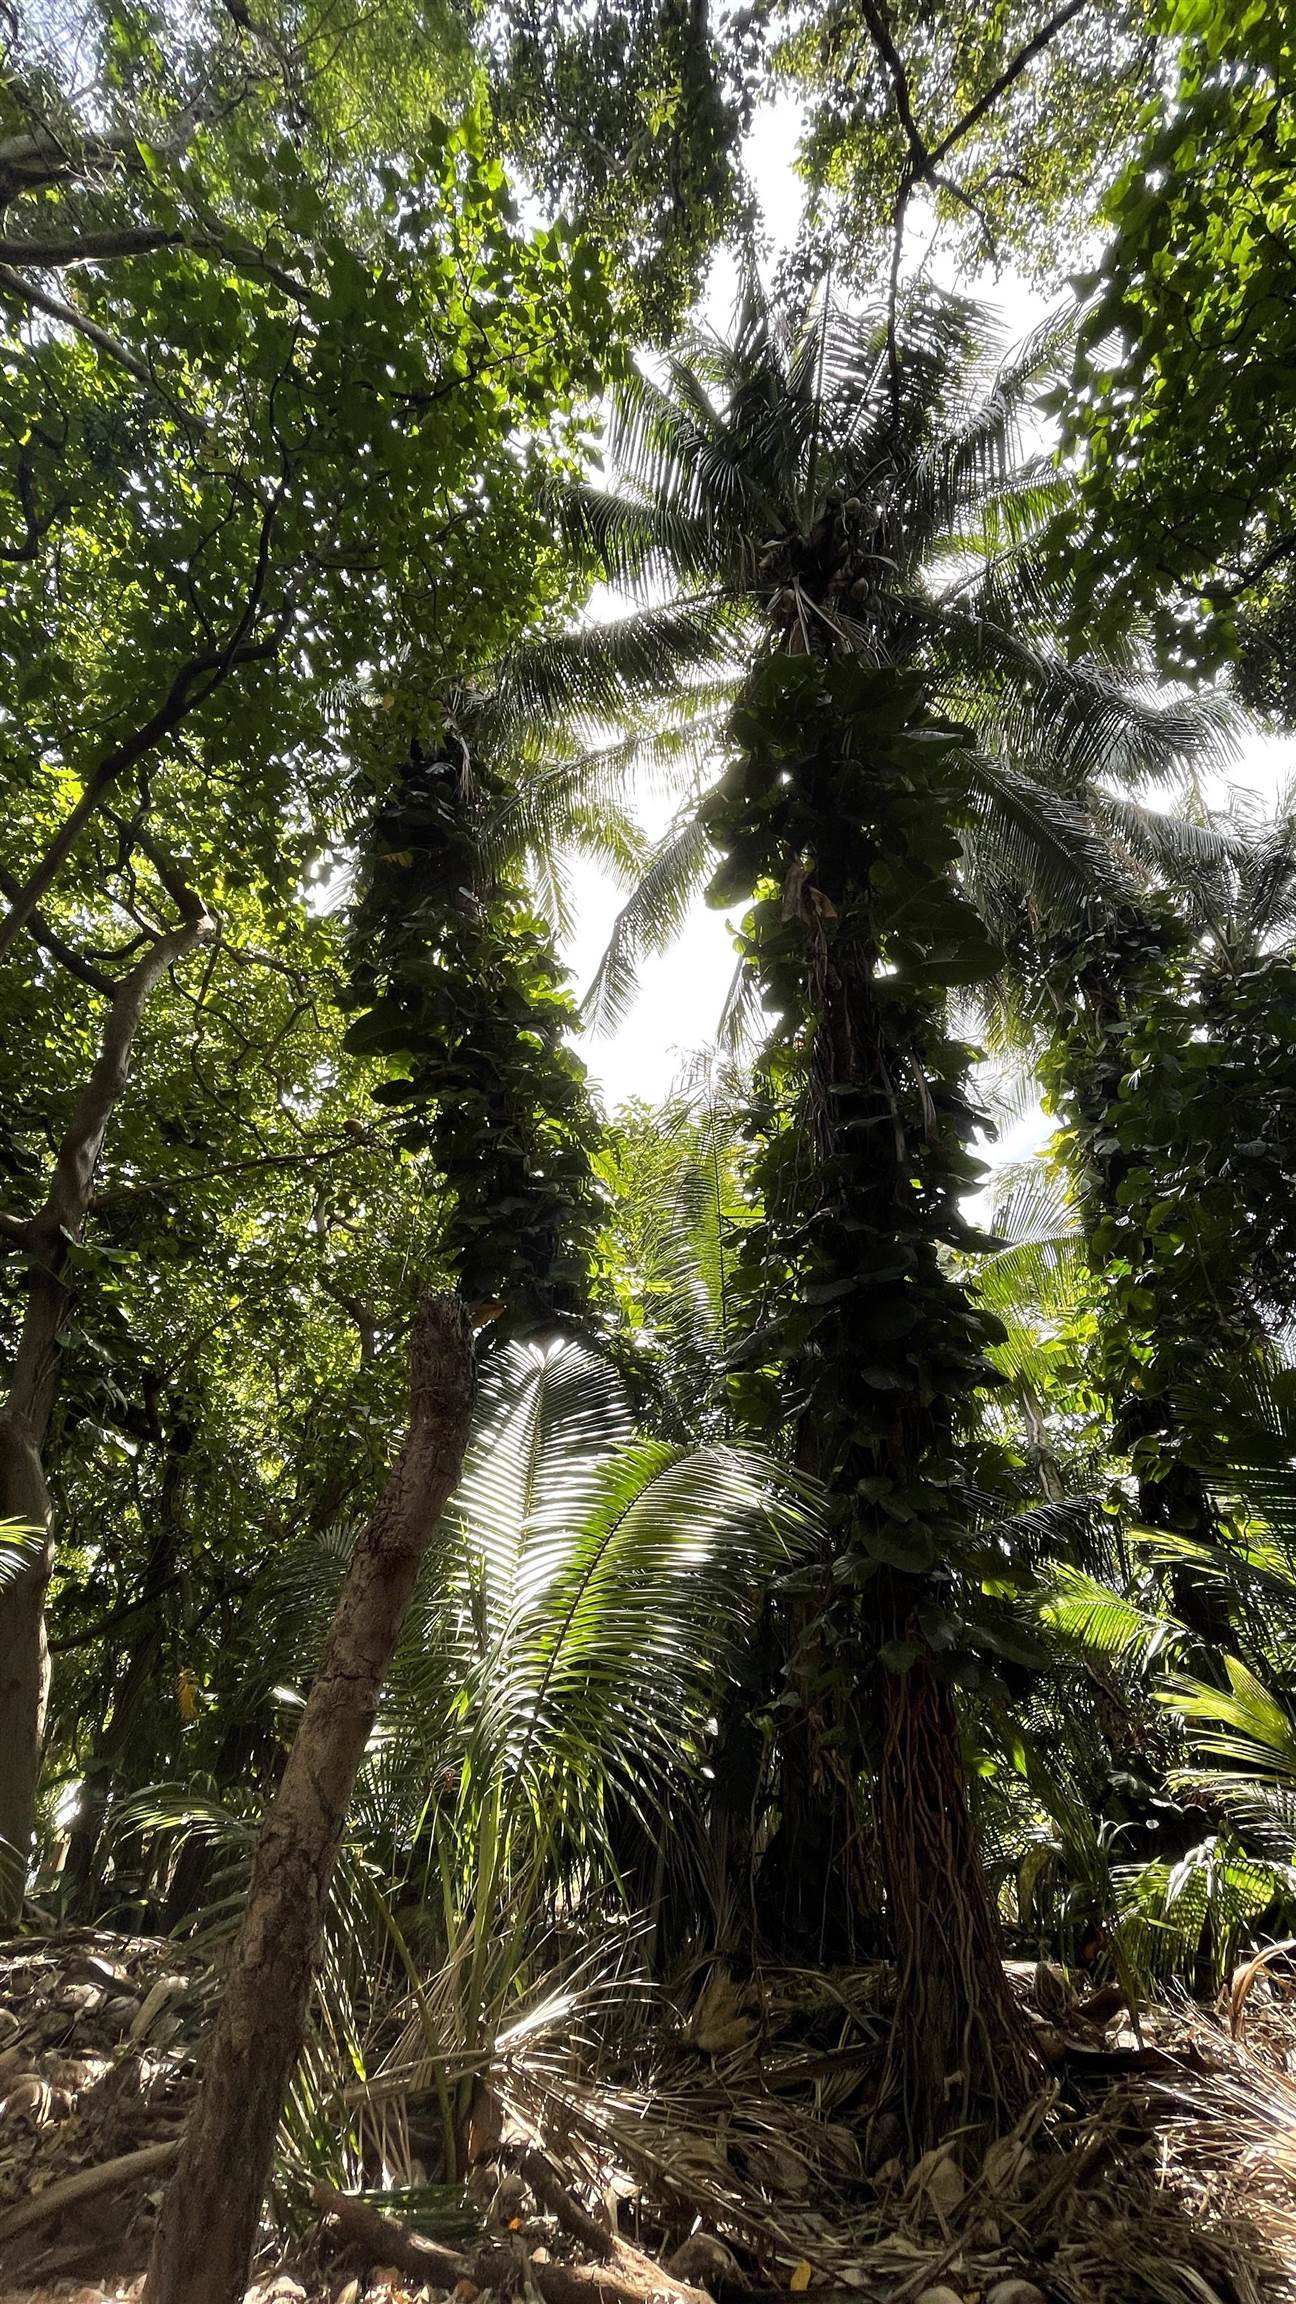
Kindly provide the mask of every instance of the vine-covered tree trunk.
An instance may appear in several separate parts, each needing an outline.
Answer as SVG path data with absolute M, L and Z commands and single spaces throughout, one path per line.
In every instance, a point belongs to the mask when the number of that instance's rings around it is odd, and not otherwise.
M 413 1332 L 410 1430 L 376 1511 L 357 1542 L 325 1648 L 278 1790 L 259 1835 L 246 1910 L 224 1992 L 197 2102 L 158 2224 L 145 2292 L 147 2304 L 235 2304 L 243 2295 L 282 2108 L 301 2047 L 330 1883 L 355 1778 L 423 1553 L 457 1481 L 469 1432 L 473 1394 L 472 1328 L 460 1300 L 444 1295 L 425 1298 Z
M 0 1515 L 21 1520 L 34 1534 L 34 1544 L 18 1576 L 0 1589 L 0 1862 L 0 1921 L 14 1918 L 21 1907 L 30 1857 L 49 1671 L 43 1607 L 54 1551 L 42 1460 L 58 1386 L 60 1335 L 70 1299 L 66 1276 L 69 1245 L 79 1239 L 89 1210 L 100 1153 L 112 1116 L 129 1080 L 133 1041 L 150 997 L 165 972 L 214 929 L 211 919 L 187 892 L 184 925 L 161 937 L 122 980 L 109 1007 L 100 1050 L 60 1146 L 46 1199 L 20 1236 L 29 1271 L 26 1302 L 7 1402 L 0 1418 Z
M 750 681 L 741 717 L 745 745 L 708 826 L 740 875 L 775 883 L 744 923 L 766 1006 L 777 1019 L 765 1059 L 771 1117 L 755 1170 L 764 1219 L 743 1236 L 736 1279 L 758 1313 L 754 1343 L 773 1364 L 741 1379 L 763 1415 L 777 1368 L 796 1417 L 798 1463 L 823 1483 L 829 1532 L 819 1593 L 786 1670 L 796 1701 L 792 1736 L 781 1722 L 781 1760 L 798 1840 L 813 1862 L 842 1864 L 833 1813 L 868 1775 L 874 1776 L 876 1851 L 898 1970 L 887 2096 L 916 2151 L 949 2133 L 1013 2117 L 1026 2093 L 1026 2029 L 1004 1984 L 995 1908 L 977 1853 L 951 1682 L 951 1665 L 976 1674 L 977 1549 L 967 1519 L 962 1445 L 996 1326 L 951 1271 L 946 1251 L 971 1241 L 961 1202 L 978 1171 L 968 1149 L 978 1119 L 967 1097 L 967 1051 L 945 1035 L 946 986 L 989 972 L 994 950 L 952 882 L 965 735 L 930 719 L 915 684 L 888 670 L 774 661 Z M 798 1798 L 816 1809 L 813 1829 L 794 1811 Z

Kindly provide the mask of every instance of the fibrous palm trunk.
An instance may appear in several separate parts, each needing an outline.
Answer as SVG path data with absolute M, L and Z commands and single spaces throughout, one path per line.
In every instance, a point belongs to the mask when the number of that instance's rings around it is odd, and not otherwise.
M 896 2006 L 888 2060 L 889 2088 L 909 2138 L 924 2146 L 948 2131 L 1019 2110 L 1027 2089 L 1027 2060 L 1022 2021 L 1006 1982 L 996 1913 L 975 1837 L 953 1695 L 921 1656 L 903 1673 L 887 1672 L 882 1683 L 883 1752 L 877 1792 L 878 1823 L 896 1965 Z

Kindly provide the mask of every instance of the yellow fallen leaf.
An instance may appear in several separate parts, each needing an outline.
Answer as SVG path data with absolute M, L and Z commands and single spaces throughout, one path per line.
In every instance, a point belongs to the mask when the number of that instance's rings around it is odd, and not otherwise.
M 789 2290 L 795 2293 L 801 2293 L 809 2288 L 812 2277 L 812 2268 L 809 2262 L 803 2259 L 797 2263 L 789 2278 L 788 2284 Z

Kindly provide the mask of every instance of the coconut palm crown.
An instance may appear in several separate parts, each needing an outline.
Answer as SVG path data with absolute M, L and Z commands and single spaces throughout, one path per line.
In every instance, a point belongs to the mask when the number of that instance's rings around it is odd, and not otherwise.
M 1161 698 L 1147 688 L 1137 635 L 1120 652 L 1076 663 L 1058 641 L 1064 603 L 1035 543 L 1064 498 L 1065 482 L 1031 438 L 1040 397 L 1067 347 L 1065 323 L 1051 321 L 1005 359 L 994 320 L 964 299 L 925 288 L 911 296 L 896 345 L 900 391 L 893 391 L 887 315 L 848 310 L 825 294 L 810 313 L 788 318 L 749 274 L 729 336 L 696 329 L 653 375 L 639 370 L 623 389 L 610 418 L 603 475 L 569 492 L 561 509 L 573 537 L 630 606 L 514 651 L 504 682 L 509 714 L 546 727 L 549 750 L 580 752 L 587 776 L 630 761 L 673 782 L 681 806 L 622 915 L 589 1003 L 595 1021 L 614 1021 L 630 994 L 638 955 L 666 944 L 715 861 L 695 807 L 713 772 L 737 689 L 761 651 L 851 656 L 921 672 L 933 708 L 975 731 L 967 766 L 973 830 L 963 838 L 966 889 L 996 929 L 1026 905 L 1037 924 L 1066 919 L 1087 899 L 1129 900 L 1146 877 L 1200 869 L 1200 839 L 1181 852 L 1175 819 L 1141 805 L 1132 791 L 1178 776 L 1228 743 L 1229 715 L 1218 699 Z

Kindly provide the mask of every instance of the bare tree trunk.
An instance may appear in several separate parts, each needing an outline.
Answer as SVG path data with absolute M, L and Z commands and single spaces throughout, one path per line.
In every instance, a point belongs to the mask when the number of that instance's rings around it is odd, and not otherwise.
M 101 1882 L 109 1844 L 106 1829 L 118 1776 L 128 1752 L 133 1751 L 138 1780 L 155 1771 L 157 1756 L 153 1749 L 140 1752 L 140 1715 L 157 1677 L 166 1630 L 164 1600 L 175 1580 L 176 1556 L 184 1536 L 179 1514 L 179 1498 L 189 1460 L 187 1454 L 171 1452 L 163 1476 L 157 1510 L 157 1526 L 145 1568 L 138 1605 L 120 1673 L 113 1688 L 106 1715 L 92 1743 L 62 1874 L 66 1909 L 92 1909 L 92 1899 Z
M 25 1419 L 6 1412 L 0 1415 L 0 1517 L 39 1531 L 37 1547 L 25 1552 L 16 1578 L 0 1589 L 0 1914 L 6 1921 L 19 1913 L 25 1891 L 42 1739 L 49 1684 L 49 1660 L 44 1628 L 44 1603 L 52 1561 L 48 1498 L 40 1457 Z
M 42 1460 L 59 1378 L 59 1338 L 70 1300 L 66 1276 L 68 1246 L 83 1232 L 106 1131 L 128 1082 L 134 1038 L 149 999 L 162 975 L 215 927 L 196 899 L 187 895 L 184 925 L 159 939 L 121 982 L 112 998 L 98 1057 L 80 1095 L 57 1157 L 45 1203 L 26 1226 L 6 1227 L 6 1239 L 24 1249 L 29 1269 L 27 1297 L 8 1398 L 0 1417 L 0 1515 L 21 1519 L 38 1533 L 38 1547 L 18 1578 L 0 1589 L 0 1836 L 0 1919 L 11 1920 L 21 1908 L 30 1853 L 49 1670 L 44 1625 L 44 1597 L 54 1556 Z
M 243 2297 L 282 2108 L 301 2047 L 329 1887 L 355 1778 L 423 1553 L 459 1477 L 470 1424 L 474 1384 L 471 1323 L 457 1297 L 424 1298 L 413 1334 L 410 1431 L 375 1513 L 356 1544 L 324 1652 L 277 1793 L 258 1838 L 248 1901 L 206 2063 L 203 2084 L 161 2212 L 145 2290 L 146 2304 L 234 2304 Z

